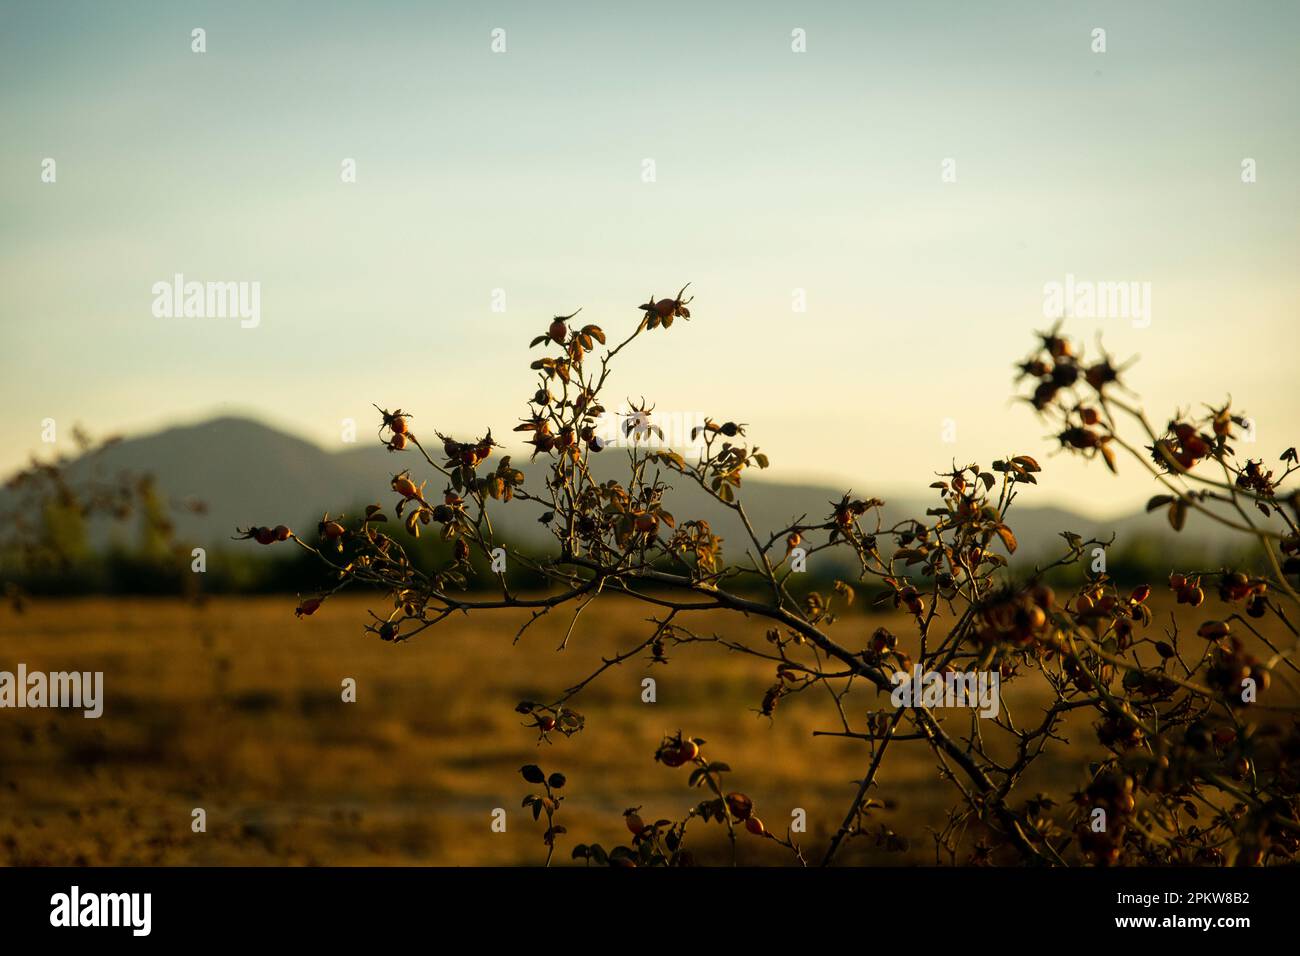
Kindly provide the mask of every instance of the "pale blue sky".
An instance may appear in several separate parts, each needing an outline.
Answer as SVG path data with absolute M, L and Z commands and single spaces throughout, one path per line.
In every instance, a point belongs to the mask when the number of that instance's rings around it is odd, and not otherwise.
M 1 3 L 0 12 L 0 471 L 40 449 L 40 420 L 132 433 L 219 413 L 248 413 L 335 446 L 341 417 L 369 420 L 371 402 L 416 410 L 425 429 L 507 432 L 532 389 L 526 344 L 553 313 L 578 308 L 613 334 L 636 323 L 638 302 L 693 281 L 695 319 L 633 352 L 612 385 L 616 393 L 745 421 L 774 460 L 773 477 L 829 478 L 863 492 L 924 486 L 938 467 L 1015 452 L 1044 453 L 1043 429 L 1024 407 L 1008 407 L 1010 368 L 1042 325 L 1042 285 L 1071 273 L 1082 279 L 1151 282 L 1154 321 L 1143 330 L 1120 318 L 1074 324 L 1089 341 L 1102 328 L 1113 351 L 1144 356 L 1131 378 L 1160 420 L 1178 403 L 1232 397 L 1258 420 L 1259 453 L 1271 458 L 1296 439 L 1300 237 L 1300 6 L 1288 3 L 535 4 Z M 262 325 L 241 330 L 236 320 L 154 318 L 150 286 L 179 271 L 191 279 L 261 281 Z M 1055 457 L 1037 499 L 1104 513 L 1144 498 L 1150 487 Z M 1258 183 L 1240 183 L 1242 157 L 1257 159 Z M 505 28 L 508 53 L 490 53 L 490 30 Z M 208 52 L 190 52 L 191 28 L 206 28 Z M 357 159 L 358 183 L 339 182 L 344 157 Z M 791 289 L 807 289 L 808 312 L 791 313 Z M 57 184 L 40 182 L 42 158 L 57 160 Z M 1092 28 L 1107 30 L 1107 53 L 1090 52 Z M 939 181 L 943 158 L 957 160 L 957 183 Z M 807 30 L 807 53 L 790 52 L 793 28 Z M 956 419 L 957 443 L 940 442 L 942 419 Z M 507 312 L 490 312 L 492 289 L 506 289 Z M 642 159 L 656 160 L 657 183 L 641 182 Z

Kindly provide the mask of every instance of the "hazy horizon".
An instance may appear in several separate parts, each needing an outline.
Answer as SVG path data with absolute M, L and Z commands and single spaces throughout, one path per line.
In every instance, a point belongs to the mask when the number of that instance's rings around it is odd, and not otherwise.
M 359 430 L 357 442 L 321 441 L 308 434 L 295 430 L 291 423 L 275 423 L 255 413 L 232 406 L 209 415 L 170 421 L 162 425 L 129 432 L 108 432 L 88 436 L 97 441 L 113 438 L 125 441 L 151 439 L 172 431 L 199 428 L 224 420 L 251 423 L 304 442 L 327 454 L 344 454 L 361 450 L 381 450 L 384 446 Z M 858 495 L 885 497 L 888 503 L 895 503 L 899 498 L 929 500 L 933 491 L 925 485 L 915 486 L 896 484 L 851 485 L 837 482 L 832 478 L 815 475 L 799 478 L 781 475 L 776 467 L 747 477 L 745 481 L 794 486 L 820 486 L 841 493 L 852 490 Z M 1119 506 L 1095 515 L 1071 507 L 1069 502 L 1035 499 L 1032 490 L 1025 489 L 1021 500 L 1024 507 L 1062 507 L 1087 517 L 1102 519 L 1128 517 L 1135 511 L 1132 507 Z M 508 436 L 497 454 L 512 455 L 521 465 L 530 462 L 531 448 L 513 441 L 513 436 Z M 391 457 L 392 471 L 396 473 L 408 468 L 417 472 L 424 470 L 417 451 L 409 455 Z M 23 465 L 0 472 L 0 485 Z M 605 458 L 613 458 L 622 452 L 614 447 L 605 453 Z M 75 457 L 78 453 L 63 445 L 59 450 Z M 437 456 L 435 447 L 429 450 Z

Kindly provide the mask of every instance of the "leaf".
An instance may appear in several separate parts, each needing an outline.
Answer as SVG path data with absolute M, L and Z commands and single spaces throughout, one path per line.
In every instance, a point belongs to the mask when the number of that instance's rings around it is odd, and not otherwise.
M 530 764 L 520 768 L 520 773 L 527 782 L 535 784 L 541 784 L 545 782 L 546 778 L 544 773 L 538 765 Z
M 1117 475 L 1118 471 L 1114 453 L 1107 443 L 1100 445 L 1100 451 L 1108 469 L 1113 473 Z
M 556 772 L 551 774 L 547 781 L 548 785 L 553 789 L 561 789 L 565 786 L 566 780 L 565 776 L 558 772 Z
M 672 465 L 679 470 L 685 470 L 685 462 L 683 458 L 679 453 L 669 450 L 655 452 L 651 457 Z M 662 433 L 660 437 L 662 440 Z
M 1176 531 L 1181 531 L 1185 523 L 1187 511 L 1187 505 L 1185 499 L 1179 498 L 1171 505 L 1168 511 L 1168 517 L 1171 527 Z
M 995 531 L 1007 549 L 1009 553 L 1014 554 L 1018 546 L 1017 540 L 1009 527 L 1005 525 L 999 525 Z
M 1145 510 L 1149 513 L 1158 508 L 1166 506 L 1175 500 L 1173 495 L 1158 495 L 1153 497 L 1147 502 Z

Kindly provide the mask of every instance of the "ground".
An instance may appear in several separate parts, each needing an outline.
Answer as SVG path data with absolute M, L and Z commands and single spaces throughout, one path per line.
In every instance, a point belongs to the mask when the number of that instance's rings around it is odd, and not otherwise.
M 566 650 L 557 653 L 570 616 L 552 613 L 512 643 L 524 615 L 505 611 L 452 620 L 408 643 L 392 646 L 362 632 L 368 606 L 381 609 L 379 598 L 335 598 L 310 618 L 295 619 L 292 597 L 214 599 L 209 601 L 92 599 L 35 602 L 22 614 L 0 611 L 0 669 L 104 671 L 104 717 L 93 721 L 74 711 L 0 710 L 0 861 L 12 864 L 365 864 L 506 865 L 539 863 L 545 858 L 542 829 L 519 804 L 530 788 L 517 771 L 528 762 L 568 776 L 556 861 L 567 863 L 574 842 L 624 843 L 623 809 L 640 804 L 645 818 L 681 818 L 701 794 L 686 787 L 687 772 L 653 762 L 660 736 L 679 729 L 706 739 L 705 753 L 732 766 L 731 785 L 748 793 L 770 828 L 783 830 L 796 808 L 806 810 L 807 832 L 795 836 L 814 859 L 841 821 L 870 757 L 862 741 L 813 735 L 814 730 L 839 730 L 833 703 L 823 689 L 783 699 L 772 721 L 756 712 L 773 676 L 773 666 L 711 645 L 670 650 L 667 666 L 638 659 L 610 669 L 573 703 L 588 721 L 581 734 L 544 743 L 513 708 L 522 699 L 548 700 L 645 635 L 650 608 L 619 599 L 601 600 L 584 613 Z M 932 828 L 941 826 L 952 788 L 939 779 L 925 743 L 900 743 L 889 754 L 875 797 L 887 805 L 872 816 L 908 841 L 903 851 L 854 840 L 842 861 L 864 863 L 933 863 Z M 1085 719 L 1070 726 L 1071 744 L 1042 759 L 1024 792 L 1045 789 L 1063 800 L 1080 783 L 1097 748 Z M 907 634 L 902 618 L 855 611 L 834 627 L 838 641 L 858 647 L 881 622 Z M 699 616 L 695 629 L 762 644 L 765 624 L 736 616 Z M 739 862 L 789 864 L 788 853 L 743 833 Z M 1003 694 L 1027 723 L 1044 700 L 1041 685 Z M 850 716 L 887 705 L 887 699 L 862 689 L 844 700 Z M 713 825 L 701 855 L 724 861 L 723 831 Z M 657 702 L 642 702 L 642 679 L 656 677 Z M 193 808 L 206 810 L 207 833 L 191 830 Z M 341 700 L 344 679 L 356 680 L 356 703 Z M 505 833 L 490 828 L 496 807 L 507 811 Z

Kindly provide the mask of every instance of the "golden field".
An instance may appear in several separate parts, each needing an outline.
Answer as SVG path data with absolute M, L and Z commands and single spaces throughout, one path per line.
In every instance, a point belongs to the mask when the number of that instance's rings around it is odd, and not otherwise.
M 645 818 L 681 818 L 702 795 L 686 787 L 687 770 L 666 768 L 652 759 L 661 735 L 678 729 L 706 739 L 705 755 L 731 764 L 730 785 L 748 793 L 770 828 L 783 832 L 793 807 L 807 810 L 808 833 L 796 836 L 813 863 L 841 821 L 870 756 L 863 742 L 812 734 L 840 728 L 825 688 L 785 697 L 772 721 L 755 713 L 774 673 L 770 664 L 711 645 L 669 648 L 669 665 L 651 665 L 646 657 L 611 668 L 570 704 L 587 718 L 584 732 L 542 743 L 513 707 L 523 698 L 547 701 L 647 635 L 649 607 L 609 597 L 585 611 L 566 650 L 556 652 L 572 615 L 555 611 L 511 643 L 527 612 L 497 611 L 450 620 L 407 643 L 389 646 L 360 630 L 380 598 L 333 598 L 313 617 L 295 620 L 293 598 L 217 598 L 198 605 L 178 600 L 92 599 L 35 602 L 23 613 L 0 611 L 0 669 L 104 671 L 104 716 L 94 721 L 73 710 L 0 710 L 0 862 L 11 864 L 322 865 L 528 865 L 544 861 L 543 828 L 519 804 L 531 788 L 517 772 L 527 762 L 568 776 L 556 862 L 566 863 L 575 842 L 625 843 L 622 810 L 641 804 Z M 934 863 L 930 830 L 941 826 L 953 790 L 939 779 L 925 743 L 900 741 L 892 746 L 874 796 L 888 805 L 872 817 L 909 840 L 900 854 L 857 839 L 839 857 L 839 863 Z M 1021 792 L 1048 791 L 1062 800 L 1079 784 L 1096 747 L 1083 716 L 1071 726 L 1071 746 L 1048 751 Z M 697 615 L 690 622 L 697 632 L 762 643 L 765 624 L 733 616 Z M 847 646 L 859 646 L 881 622 L 908 635 L 905 620 L 857 611 L 841 619 L 831 633 Z M 1041 685 L 1026 680 L 1004 689 L 1004 701 L 1025 724 L 1046 699 Z M 788 864 L 791 856 L 766 841 L 741 834 L 739 862 Z M 863 712 L 888 705 L 887 698 L 859 689 L 843 701 L 858 730 Z M 696 852 L 705 862 L 727 860 L 719 826 Z M 491 814 L 497 806 L 508 810 L 506 833 L 491 832 Z M 349 676 L 357 681 L 358 701 L 343 703 L 340 683 Z M 656 677 L 657 703 L 641 702 L 641 680 Z M 191 833 L 191 810 L 207 810 L 207 833 Z

